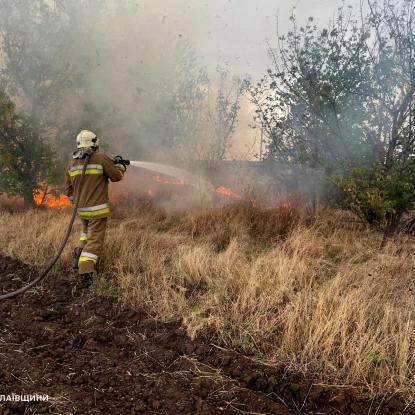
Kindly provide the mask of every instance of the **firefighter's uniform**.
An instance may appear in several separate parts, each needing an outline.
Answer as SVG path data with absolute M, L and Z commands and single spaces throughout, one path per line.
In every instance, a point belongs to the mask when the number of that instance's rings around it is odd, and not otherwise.
M 102 252 L 106 229 L 108 216 L 110 212 L 110 208 L 108 202 L 108 181 L 117 182 L 123 179 L 123 173 L 121 165 L 115 165 L 110 158 L 101 153 L 93 152 L 90 156 L 86 169 L 82 190 L 77 211 L 82 221 L 82 231 L 79 242 L 76 249 L 82 250 L 79 257 L 78 267 L 80 276 L 95 272 L 95 265 Z M 70 200 L 76 200 L 76 194 L 81 177 L 84 163 L 84 158 L 73 158 L 69 163 L 66 172 L 66 191 L 67 195 Z

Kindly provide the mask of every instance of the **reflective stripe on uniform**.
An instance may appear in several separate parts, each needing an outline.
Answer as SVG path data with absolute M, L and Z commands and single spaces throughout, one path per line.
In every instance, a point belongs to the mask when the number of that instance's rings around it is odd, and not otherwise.
M 86 207 L 78 208 L 78 212 L 88 212 L 100 210 L 104 208 L 108 208 L 109 206 L 109 204 L 108 203 L 104 203 L 99 205 L 88 207 Z
M 81 212 L 78 211 L 78 214 L 83 217 L 92 217 L 108 213 L 110 212 L 110 208 L 109 207 L 97 211 Z
M 85 174 L 103 174 L 103 166 L 99 164 L 88 164 L 86 168 Z M 84 165 L 75 165 L 77 166 L 72 166 L 69 171 L 69 174 L 71 177 L 82 174 L 83 166 Z
M 73 196 L 69 196 L 68 199 L 68 200 L 73 201 Z
M 108 202 L 103 204 L 90 207 L 77 208 L 79 209 L 77 211 L 80 216 L 86 217 L 97 216 L 105 213 L 109 213 L 110 211 Z
M 82 233 L 80 237 L 80 241 L 83 241 L 87 240 L 87 235 L 86 233 Z
M 100 164 L 88 164 L 87 167 L 87 169 L 98 169 L 103 170 L 103 166 Z M 82 164 L 80 165 L 76 165 L 71 167 L 69 171 L 81 170 L 83 169 L 83 165 Z
M 98 256 L 94 254 L 86 252 L 83 251 L 79 259 L 79 262 L 92 261 L 94 262 L 94 264 L 97 262 L 98 258 Z
M 94 264 L 98 261 L 96 260 L 88 257 L 82 256 L 79 258 L 79 262 L 81 262 L 92 261 Z

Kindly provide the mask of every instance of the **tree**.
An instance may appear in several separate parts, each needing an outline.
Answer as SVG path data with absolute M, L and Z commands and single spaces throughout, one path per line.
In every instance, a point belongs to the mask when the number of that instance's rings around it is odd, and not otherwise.
M 352 8 L 341 8 L 334 23 L 327 28 L 319 29 L 310 17 L 307 26 L 298 28 L 294 14 L 291 18 L 294 28 L 285 36 L 280 36 L 277 50 L 269 49 L 275 66 L 251 91 L 257 113 L 256 124 L 262 127 L 269 142 L 267 157 L 297 166 L 310 167 L 320 171 L 342 191 L 342 202 L 368 223 L 383 221 L 389 233 L 394 231 L 413 199 L 415 191 L 414 125 L 413 121 L 415 73 L 415 6 L 412 0 L 396 1 L 386 0 L 382 3 L 368 0 L 369 15 L 357 19 Z
M 79 65 L 82 47 L 86 47 L 87 33 L 92 30 L 92 23 L 91 13 L 96 13 L 102 1 L 70 0 L 49 2 L 45 0 L 0 0 L 0 85 L 18 106 L 18 111 L 21 115 L 18 119 L 22 124 L 19 130 L 20 154 L 15 153 L 15 157 L 28 166 L 26 173 L 22 170 L 21 184 L 10 183 L 10 187 L 6 187 L 2 190 L 11 195 L 19 186 L 23 186 L 21 191 L 24 195 L 26 208 L 33 205 L 38 182 L 33 179 L 41 176 L 48 182 L 53 182 L 53 169 L 49 168 L 45 170 L 44 158 L 40 157 L 47 147 L 50 154 L 54 147 L 53 138 L 61 121 L 62 111 L 67 91 L 80 86 L 84 67 Z M 24 134 L 23 127 L 27 130 Z
M 25 203 L 25 207 L 30 207 L 29 201 L 33 200 L 33 191 L 38 188 L 39 183 L 43 183 L 52 172 L 54 164 L 50 147 L 41 145 L 34 140 L 34 133 L 30 126 L 31 122 L 22 118 L 17 115 L 15 106 L 6 95 L 5 93 L 0 91 L 0 166 L 1 170 L 0 181 L 0 194 L 6 191 L 9 196 L 20 196 L 24 198 Z
M 211 78 L 208 73 L 207 68 L 199 65 L 195 50 L 187 39 L 179 42 L 172 58 L 171 72 L 164 80 L 156 97 L 156 116 L 145 127 L 158 137 L 157 141 L 165 151 L 168 161 L 175 157 L 176 162 L 184 164 L 187 168 L 196 169 L 213 170 L 217 168 L 219 162 L 223 160 L 230 145 L 237 124 L 240 107 L 240 100 L 246 84 L 236 77 L 228 81 L 229 72 L 226 68 L 216 67 L 216 77 Z M 145 94 L 144 99 L 150 99 Z
M 209 79 L 206 68 L 198 65 L 198 60 L 195 50 L 188 39 L 180 40 L 170 57 L 171 63 L 171 70 L 156 90 L 155 103 L 155 116 L 149 121 L 149 129 L 153 130 L 157 138 L 157 143 L 165 153 L 166 158 L 170 159 L 174 158 L 176 162 L 184 163 L 188 167 L 192 166 L 201 134 L 204 130 L 206 122 L 206 101 Z M 143 99 L 149 99 L 145 95 Z
M 225 157 L 227 151 L 231 146 L 231 141 L 237 125 L 240 107 L 240 101 L 248 81 L 237 78 L 233 78 L 229 85 L 227 79 L 229 75 L 229 71 L 225 68 L 218 66 L 216 70 L 219 78 L 217 91 L 213 100 L 214 101 L 213 110 L 211 108 L 211 87 L 208 91 L 208 118 L 213 129 L 211 139 L 206 142 L 206 146 L 202 151 L 201 158 L 204 159 L 207 170 L 216 170 L 219 164 Z

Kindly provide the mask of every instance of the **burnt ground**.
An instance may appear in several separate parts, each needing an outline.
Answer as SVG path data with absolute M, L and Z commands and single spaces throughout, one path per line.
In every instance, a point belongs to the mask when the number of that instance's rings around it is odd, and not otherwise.
M 239 354 L 202 341 L 190 341 L 178 323 L 162 323 L 136 310 L 122 308 L 111 298 L 98 296 L 86 290 L 80 290 L 72 276 L 50 280 L 16 299 L 0 301 L 0 395 L 44 394 L 49 396 L 48 402 L 0 402 L 0 414 L 107 414 L 124 415 L 147 414 L 281 414 L 384 414 L 415 413 L 396 397 L 371 401 L 360 398 L 350 390 L 321 385 L 298 374 L 290 374 L 282 367 L 265 366 Z M 35 276 L 29 267 L 9 258 L 0 256 L 0 291 L 6 292 Z

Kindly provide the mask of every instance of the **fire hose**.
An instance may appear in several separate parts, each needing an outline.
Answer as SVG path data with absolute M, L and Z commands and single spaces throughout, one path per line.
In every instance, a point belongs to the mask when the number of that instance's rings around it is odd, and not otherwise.
M 0 295 L 0 300 L 12 298 L 24 292 L 37 284 L 43 280 L 55 264 L 59 258 L 69 238 L 76 215 L 85 176 L 85 173 L 90 156 L 91 155 L 87 151 L 83 167 L 80 180 L 77 191 L 72 213 L 67 230 L 59 248 L 57 252 L 53 258 L 42 273 L 34 280 L 25 286 L 15 291 L 6 294 Z M 114 164 L 121 163 L 127 165 L 131 164 L 129 160 L 124 160 L 121 156 L 117 156 L 112 159 Z
M 90 156 L 87 152 L 85 159 L 79 184 L 77 191 L 76 198 L 73 210 L 67 230 L 59 248 L 57 252 L 53 258 L 42 273 L 34 280 L 25 286 L 15 291 L 6 294 L 0 295 L 0 300 L 12 298 L 24 292 L 37 284 L 44 279 L 49 272 L 55 264 L 59 258 L 66 244 L 70 234 L 76 215 L 85 176 L 86 169 Z

